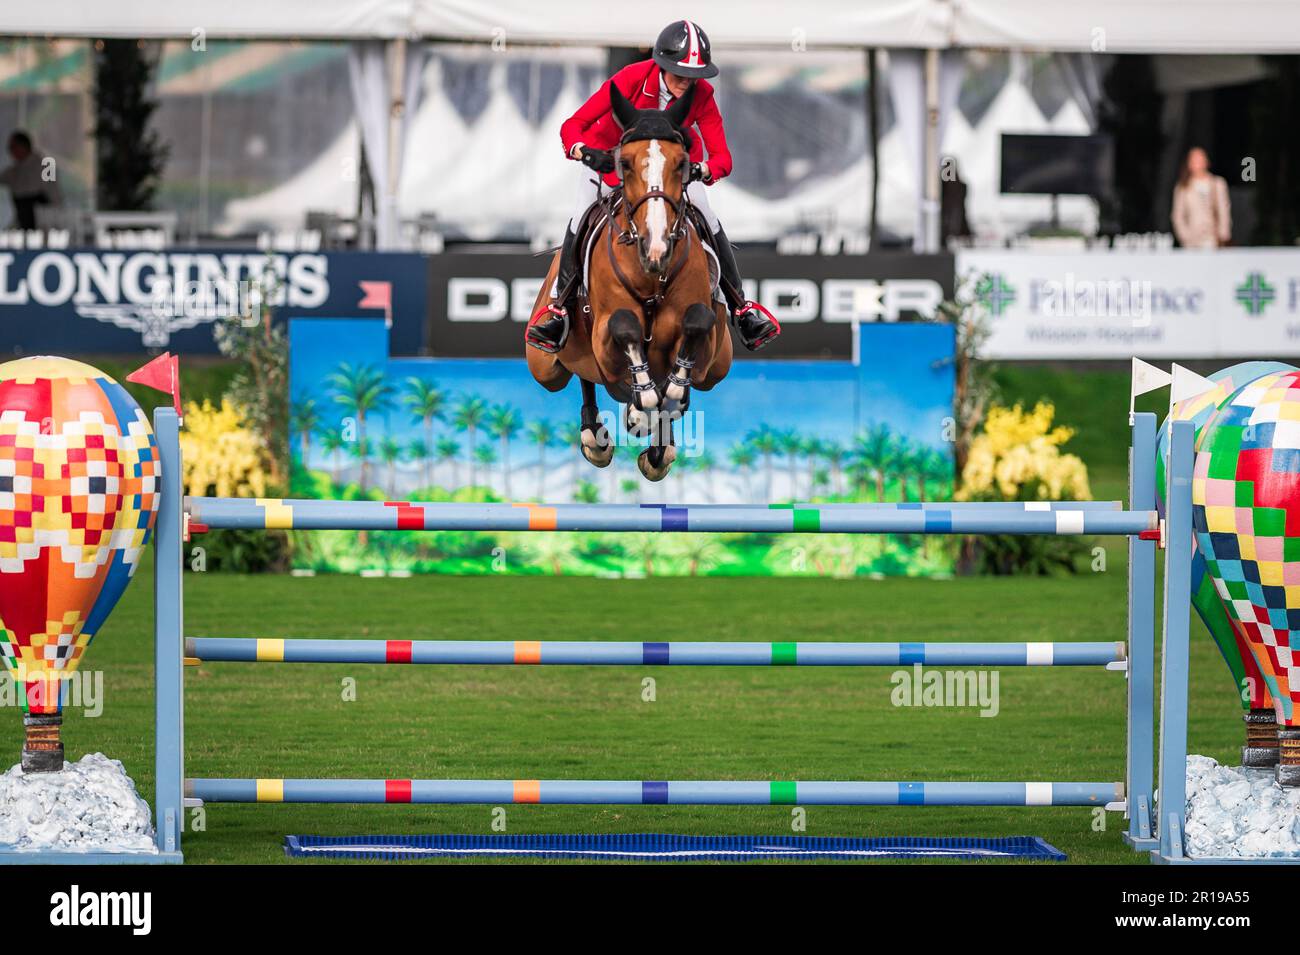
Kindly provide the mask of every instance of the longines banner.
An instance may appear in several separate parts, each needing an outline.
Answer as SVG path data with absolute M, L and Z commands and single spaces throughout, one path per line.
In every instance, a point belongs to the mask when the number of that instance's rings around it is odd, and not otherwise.
M 165 347 L 181 354 L 216 352 L 211 325 L 221 318 L 249 314 L 250 307 L 262 298 L 277 306 L 276 317 L 391 317 L 392 352 L 405 355 L 421 353 L 428 307 L 425 257 L 412 254 L 334 253 L 267 253 L 254 250 L 206 249 L 173 249 L 157 251 L 52 250 L 0 252 L 0 355 L 27 354 L 128 353 Z
M 1008 359 L 1128 358 L 1132 356 L 1170 358 L 1290 357 L 1300 355 L 1300 249 L 1228 249 L 1216 251 L 1038 253 L 1022 251 L 968 251 L 957 254 L 958 282 L 966 281 L 989 312 L 993 332 L 984 349 L 984 357 Z
M 947 254 L 924 256 L 902 253 L 884 253 L 862 256 L 785 256 L 772 253 L 741 253 L 738 257 L 748 296 L 764 303 L 784 325 L 785 334 L 761 355 L 766 358 L 851 358 L 853 322 L 897 322 L 932 316 L 939 303 L 953 292 L 953 258 Z M 448 253 L 430 258 L 430 352 L 438 357 L 516 357 L 521 354 L 523 328 L 551 258 L 520 254 Z

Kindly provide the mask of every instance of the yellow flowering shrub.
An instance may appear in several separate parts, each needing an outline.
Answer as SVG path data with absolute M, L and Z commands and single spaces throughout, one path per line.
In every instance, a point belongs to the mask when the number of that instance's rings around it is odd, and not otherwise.
M 1061 452 L 1060 447 L 1074 435 L 1073 429 L 1053 424 L 1055 409 L 1050 403 L 1040 402 L 1028 413 L 1018 404 L 1013 407 L 994 406 L 988 411 L 982 432 L 972 442 L 962 477 L 962 486 L 956 496 L 957 500 L 1090 500 L 1091 496 L 1086 466 L 1077 456 Z
M 183 465 L 183 481 L 186 494 L 196 496 L 243 497 L 265 497 L 267 479 L 262 467 L 262 445 L 256 432 L 247 426 L 240 410 L 224 398 L 218 408 L 205 398 L 202 405 L 192 402 L 186 403 L 183 419 L 184 426 L 179 436 Z

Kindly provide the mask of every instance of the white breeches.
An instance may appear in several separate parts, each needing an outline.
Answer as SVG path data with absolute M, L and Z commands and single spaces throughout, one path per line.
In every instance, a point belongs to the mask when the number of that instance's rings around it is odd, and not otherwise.
M 585 166 L 580 166 L 579 185 L 572 213 L 568 225 L 569 229 L 575 229 L 582 216 L 597 196 L 596 186 L 592 183 L 597 175 Z M 687 194 L 693 205 L 701 211 L 711 231 L 715 233 L 720 229 L 720 223 L 709 202 L 706 185 L 702 182 L 696 181 L 687 185 Z M 613 190 L 602 180 L 600 184 L 600 196 L 606 195 Z

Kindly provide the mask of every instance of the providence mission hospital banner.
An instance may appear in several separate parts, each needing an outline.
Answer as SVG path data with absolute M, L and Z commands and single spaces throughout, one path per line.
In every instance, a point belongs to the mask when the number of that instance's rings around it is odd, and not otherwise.
M 1093 359 L 1142 357 L 1177 358 L 1287 357 L 1300 355 L 1300 249 L 1240 249 L 1211 251 L 1103 252 L 963 251 L 957 257 L 957 276 L 988 309 L 992 334 L 982 354 L 997 359 Z

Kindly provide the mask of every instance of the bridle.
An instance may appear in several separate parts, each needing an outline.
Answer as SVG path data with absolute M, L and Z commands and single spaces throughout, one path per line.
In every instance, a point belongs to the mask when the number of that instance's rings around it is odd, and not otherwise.
M 606 247 L 612 268 L 621 285 L 630 296 L 641 303 L 647 328 L 646 342 L 652 341 L 654 319 L 673 281 L 689 259 L 691 230 L 688 224 L 687 208 L 691 205 L 684 183 L 681 198 L 676 201 L 661 189 L 651 189 L 632 203 L 627 200 L 625 189 L 621 186 L 611 195 L 606 234 Z M 615 229 L 620 212 L 625 218 L 626 226 L 617 236 L 619 245 L 634 245 L 642 240 L 635 221 L 635 215 L 642 205 L 653 199 L 663 200 L 673 210 L 674 218 L 667 232 L 672 260 L 668 269 L 659 274 L 654 290 L 648 297 L 638 290 L 620 266 L 614 249 Z
M 683 238 L 684 211 L 689 200 L 684 188 L 681 201 L 675 200 L 660 189 L 651 189 L 632 204 L 627 202 L 625 193 L 621 188 L 619 192 L 621 209 L 627 220 L 627 228 L 617 237 L 620 244 L 631 244 L 640 241 L 641 237 L 637 229 L 634 217 L 642 205 L 651 200 L 658 199 L 665 201 L 673 211 L 675 217 L 667 235 L 668 241 L 673 242 Z

